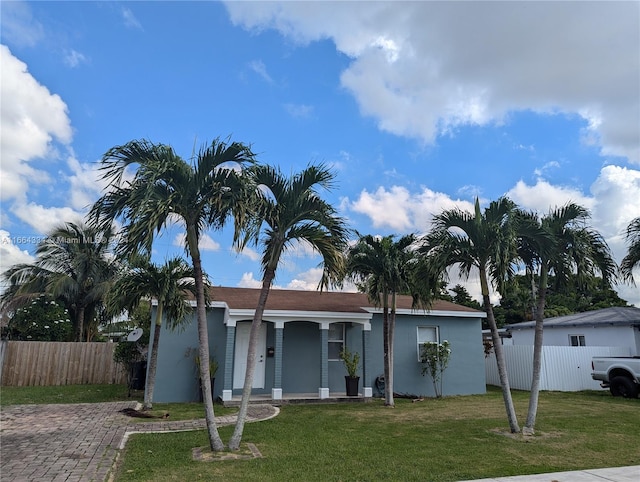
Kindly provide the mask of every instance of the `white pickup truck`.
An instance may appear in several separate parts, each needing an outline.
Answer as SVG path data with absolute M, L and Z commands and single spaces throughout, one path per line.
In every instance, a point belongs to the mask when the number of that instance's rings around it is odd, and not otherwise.
M 592 357 L 592 379 L 601 381 L 602 388 L 609 388 L 612 396 L 621 396 L 627 398 L 636 398 L 640 392 L 640 356 L 632 357 Z

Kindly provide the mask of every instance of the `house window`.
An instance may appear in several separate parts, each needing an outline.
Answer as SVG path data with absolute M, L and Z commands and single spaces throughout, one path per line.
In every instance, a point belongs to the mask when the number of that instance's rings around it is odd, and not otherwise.
M 569 335 L 569 338 L 570 346 L 586 346 L 585 340 L 585 336 L 583 335 Z
M 417 355 L 418 361 L 421 361 L 422 345 L 428 342 L 438 342 L 438 331 L 437 327 L 431 326 L 418 326 L 417 329 Z
M 340 354 L 344 346 L 345 340 L 345 325 L 342 323 L 332 323 L 329 325 L 328 340 L 328 359 L 331 361 L 335 361 L 340 360 Z

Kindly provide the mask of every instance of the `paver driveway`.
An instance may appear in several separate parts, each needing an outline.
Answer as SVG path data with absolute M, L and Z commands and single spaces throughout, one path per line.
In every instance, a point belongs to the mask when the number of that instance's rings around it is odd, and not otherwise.
M 106 481 L 113 466 L 119 448 L 123 447 L 128 432 L 139 432 L 185 430 L 205 428 L 204 420 L 178 421 L 156 421 L 144 423 L 132 423 L 131 419 L 118 412 L 125 408 L 135 408 L 137 404 L 133 401 L 87 404 L 21 405 L 3 407 L 0 413 L 0 480 L 21 482 L 25 481 Z M 276 408 L 263 405 L 251 405 L 248 414 L 248 421 L 262 420 L 278 414 Z M 216 417 L 219 425 L 234 423 L 236 416 Z

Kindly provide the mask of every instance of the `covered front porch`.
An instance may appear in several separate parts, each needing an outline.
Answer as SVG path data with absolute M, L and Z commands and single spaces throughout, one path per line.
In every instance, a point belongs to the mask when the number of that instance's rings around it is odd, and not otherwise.
M 296 403 L 333 403 L 345 401 L 363 401 L 372 397 L 369 348 L 371 313 L 294 312 L 293 311 L 265 311 L 258 343 L 254 381 L 251 399 L 252 403 L 268 403 L 278 405 Z M 250 327 L 253 310 L 228 309 L 225 317 L 226 333 L 226 344 L 222 394 L 220 398 L 226 407 L 239 404 L 241 392 L 245 377 Z M 361 376 L 358 396 L 347 397 L 344 385 L 344 367 L 338 356 L 343 346 L 360 353 Z

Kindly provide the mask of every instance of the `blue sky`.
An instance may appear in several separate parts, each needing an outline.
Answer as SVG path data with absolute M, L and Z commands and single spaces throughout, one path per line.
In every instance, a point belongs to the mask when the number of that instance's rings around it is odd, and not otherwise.
M 358 232 L 376 234 L 427 232 L 432 214 L 456 206 L 469 210 L 476 195 L 485 203 L 507 194 L 525 208 L 544 213 L 571 200 L 591 209 L 593 226 L 605 236 L 619 262 L 625 251 L 622 232 L 631 219 L 640 215 L 640 2 L 26 2 L 0 2 L 1 23 L 1 158 L 0 269 L 32 259 L 36 240 L 62 222 L 80 220 L 105 187 L 95 170 L 101 157 L 110 147 L 143 138 L 172 145 L 183 157 L 218 136 L 251 144 L 261 162 L 277 165 L 285 172 L 296 172 L 311 162 L 327 162 L 337 173 L 338 189 L 325 195 Z M 239 254 L 230 251 L 230 232 L 210 232 L 203 241 L 205 267 L 215 285 L 256 286 L 260 279 L 258 256 L 251 249 Z M 277 286 L 312 290 L 317 284 L 319 258 L 301 246 L 286 257 L 276 280 Z M 183 252 L 179 226 L 173 226 L 154 244 L 155 260 Z M 620 295 L 640 307 L 639 287 L 620 286 Z M 478 294 L 474 278 L 467 285 L 471 293 Z

